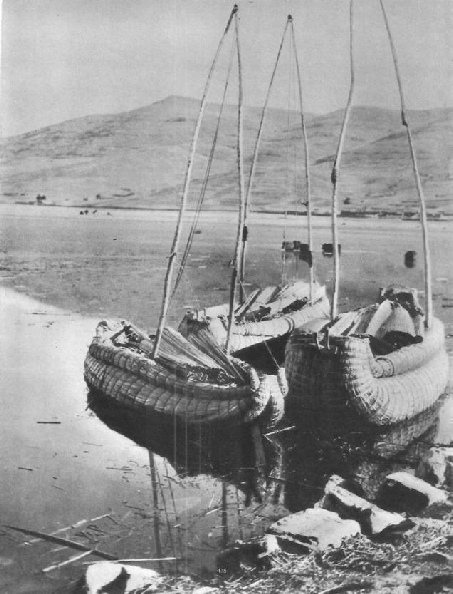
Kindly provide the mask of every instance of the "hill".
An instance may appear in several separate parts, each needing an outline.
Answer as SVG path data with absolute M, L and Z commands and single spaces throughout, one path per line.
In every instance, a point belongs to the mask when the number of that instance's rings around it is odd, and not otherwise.
M 173 208 L 178 206 L 191 139 L 199 107 L 199 100 L 172 96 L 145 107 L 119 114 L 83 117 L 3 140 L 1 169 L 2 183 L 0 201 L 5 202 L 34 201 L 38 194 L 46 194 L 47 203 L 98 207 Z M 401 125 L 400 112 L 370 107 L 355 107 L 352 113 L 341 171 L 340 199 L 348 199 L 353 208 L 374 207 L 390 211 L 397 206 L 411 207 L 416 199 L 405 132 Z M 265 124 L 254 185 L 253 208 L 257 210 L 294 209 L 298 201 L 303 200 L 303 153 L 299 114 L 270 108 Z M 421 173 L 429 207 L 448 210 L 451 191 L 451 125 L 453 110 L 435 109 L 410 113 Z M 206 200 L 206 209 L 237 209 L 236 106 L 226 106 L 220 129 Z M 330 173 L 343 115 L 342 110 L 320 116 L 307 115 L 314 208 L 328 208 L 331 193 Z M 219 108 L 217 104 L 209 104 L 203 121 L 194 168 L 191 201 L 195 201 L 207 166 Z M 247 180 L 262 108 L 246 108 L 244 120 L 245 171 Z

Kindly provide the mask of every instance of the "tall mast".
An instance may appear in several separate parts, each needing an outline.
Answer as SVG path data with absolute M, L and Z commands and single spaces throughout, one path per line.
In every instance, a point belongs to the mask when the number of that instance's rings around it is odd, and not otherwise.
M 346 130 L 350 115 L 352 104 L 355 80 L 354 69 L 353 43 L 354 39 L 353 34 L 353 14 L 354 0 L 350 0 L 350 88 L 337 150 L 331 176 L 331 180 L 333 185 L 332 200 L 332 210 L 331 219 L 333 247 L 334 267 L 333 292 L 331 304 L 331 317 L 332 321 L 337 315 L 339 283 L 339 253 L 338 244 L 337 221 L 336 213 L 337 209 L 337 187 L 339 179 L 339 170 L 342 152 L 345 140 Z
M 309 252 L 309 263 L 310 294 L 309 292 L 310 302 L 313 298 L 314 273 L 313 264 L 313 250 L 311 208 L 311 190 L 309 164 L 309 149 L 304 115 L 302 87 L 299 62 L 295 39 L 294 25 L 291 17 L 289 15 L 288 19 L 291 19 L 291 26 L 293 50 L 295 58 L 298 82 L 299 98 L 299 102 L 304 149 L 305 180 L 306 198 L 305 204 L 307 211 L 307 228 Z
M 230 288 L 229 310 L 227 336 L 225 347 L 227 353 L 229 353 L 234 317 L 236 288 L 239 271 L 241 255 L 241 237 L 244 227 L 245 212 L 244 195 L 243 162 L 243 99 L 242 68 L 240 50 L 238 13 L 236 7 L 235 16 L 235 23 L 236 41 L 238 65 L 238 130 L 237 153 L 238 178 L 239 192 L 239 215 L 236 245 L 236 250 Z
M 433 314 L 430 253 L 425 199 L 418 169 L 415 148 L 413 143 L 409 120 L 405 104 L 403 89 L 396 52 L 386 12 L 384 7 L 383 0 L 380 0 L 381 7 L 388 36 L 390 44 L 397 82 L 400 96 L 402 125 L 406 128 L 412 163 L 412 166 L 419 198 L 420 208 L 420 218 L 422 229 L 424 257 L 424 279 L 425 301 L 426 312 L 425 319 L 425 328 L 431 327 Z
M 289 25 L 292 20 L 292 16 L 288 16 L 282 37 L 275 64 L 271 77 L 262 111 L 258 129 L 258 133 L 255 141 L 254 152 L 249 177 L 244 207 L 244 224 L 242 230 L 242 245 L 240 267 L 239 271 L 240 293 L 241 303 L 245 300 L 244 284 L 245 272 L 245 263 L 248 234 L 248 229 L 247 225 L 250 208 L 250 203 L 255 172 L 256 168 L 258 152 L 260 147 L 262 134 L 264 127 L 264 122 L 267 111 L 269 101 L 272 87 L 283 46 L 287 30 Z
M 237 13 L 238 8 L 236 4 L 231 13 L 219 44 L 207 78 L 203 94 L 192 140 L 181 199 L 179 213 L 175 232 L 168 262 L 166 274 L 164 282 L 164 292 L 160 316 L 154 345 L 153 358 L 156 358 L 158 354 L 163 330 L 165 325 L 171 294 L 171 285 L 175 262 L 182 229 L 182 220 L 187 200 L 191 178 L 194 157 L 201 124 L 206 104 L 208 91 L 216 63 L 222 46 L 231 24 L 234 15 Z

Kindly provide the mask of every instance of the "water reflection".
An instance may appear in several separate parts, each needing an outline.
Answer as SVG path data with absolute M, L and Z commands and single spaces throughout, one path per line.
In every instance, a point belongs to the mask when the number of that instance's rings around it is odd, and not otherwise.
M 134 410 L 124 407 L 104 397 L 98 392 L 91 390 L 88 397 L 89 407 L 107 426 L 132 440 L 139 445 L 164 458 L 170 463 L 180 477 L 194 476 L 205 474 L 218 478 L 226 478 L 251 496 L 260 497 L 257 481 L 260 475 L 266 473 L 267 469 L 262 467 L 267 456 L 260 451 L 261 444 L 257 442 L 256 437 L 246 425 L 234 425 L 223 423 L 213 423 L 206 426 L 194 423 L 184 425 L 175 418 L 169 420 L 167 415 L 154 414 L 145 416 Z
M 148 523 L 148 532 L 153 541 L 155 557 L 176 557 L 175 569 L 200 573 L 216 569 L 216 553 L 237 539 L 246 539 L 263 533 L 270 522 L 284 515 L 285 511 L 271 495 L 274 484 L 268 477 L 277 476 L 281 468 L 281 457 L 274 455 L 274 448 L 255 431 L 245 427 L 218 424 L 205 427 L 201 425 L 182 425 L 154 415 L 147 417 L 108 400 L 92 390 L 88 397 L 89 407 L 104 424 L 148 450 L 150 474 L 150 495 L 143 498 L 152 501 L 150 506 L 143 505 L 142 516 L 143 524 Z M 169 570 L 167 561 L 164 569 Z
M 434 442 L 438 431 L 440 406 L 439 404 L 412 419 L 389 428 L 385 431 L 368 429 L 334 436 L 313 425 L 302 423 L 295 424 L 291 435 L 282 434 L 279 438 L 284 455 L 283 470 L 285 490 L 284 504 L 287 509 L 293 512 L 309 507 L 318 501 L 328 478 L 333 474 L 337 474 L 350 481 L 350 488 L 368 499 L 373 499 L 384 477 L 395 470 L 415 466 L 418 460 Z
M 272 522 L 284 515 L 310 507 L 319 500 L 329 475 L 338 474 L 349 481 L 352 489 L 372 500 L 384 477 L 395 470 L 415 467 L 431 446 L 439 441 L 439 423 L 442 415 L 451 414 L 451 399 L 446 400 L 408 422 L 393 426 L 384 432 L 366 430 L 333 436 L 299 419 L 287 422 L 275 431 L 262 435 L 256 427 L 216 425 L 207 427 L 175 424 L 154 416 L 146 417 L 106 400 L 98 394 L 89 392 L 89 406 L 106 425 L 147 449 L 149 453 L 152 531 L 156 557 L 172 556 L 180 560 L 176 568 L 198 572 L 215 568 L 216 553 L 236 540 L 261 535 Z M 190 509 L 181 504 L 187 503 L 188 486 L 195 486 L 205 495 Z

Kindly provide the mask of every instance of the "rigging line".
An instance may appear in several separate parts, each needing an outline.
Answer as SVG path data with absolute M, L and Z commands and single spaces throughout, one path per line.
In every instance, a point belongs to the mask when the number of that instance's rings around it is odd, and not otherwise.
M 307 214 L 307 225 L 308 245 L 310 254 L 309 261 L 310 302 L 313 300 L 314 271 L 313 264 L 313 246 L 312 231 L 311 208 L 311 187 L 309 161 L 310 157 L 307 133 L 305 122 L 303 97 L 301 76 L 298 55 L 295 38 L 294 24 L 291 21 L 292 43 L 295 61 L 298 85 L 299 99 L 299 105 L 301 120 L 301 126 L 303 138 L 305 175 L 305 182 L 306 200 L 303 204 L 306 206 Z
M 155 470 L 157 478 L 157 483 L 158 483 L 165 514 L 168 533 L 170 544 L 174 557 L 177 557 L 175 545 L 173 538 L 171 523 L 170 523 L 168 511 L 162 483 L 160 474 L 157 465 Z
M 432 296 L 430 252 L 425 198 L 418 168 L 416 154 L 406 108 L 402 83 L 396 51 L 383 1 L 384 0 L 380 0 L 380 3 L 391 50 L 399 92 L 401 105 L 401 114 L 402 124 L 406 129 L 412 162 L 412 166 L 420 204 L 420 217 L 422 230 L 424 257 L 424 282 L 426 311 L 425 318 L 425 328 L 431 328 L 433 311 Z
M 239 489 L 237 485 L 235 485 L 236 496 L 237 514 L 238 531 L 239 539 L 242 540 L 244 539 L 244 534 L 242 518 L 241 513 L 241 504 L 239 494 Z
M 243 93 L 242 70 L 239 35 L 239 20 L 237 10 L 235 16 L 236 47 L 237 51 L 238 77 L 238 131 L 237 156 L 239 195 L 239 215 L 235 257 L 231 280 L 229 305 L 228 326 L 226 343 L 225 348 L 227 354 L 229 353 L 234 317 L 234 305 L 238 272 L 238 268 L 240 264 L 241 248 L 241 235 L 244 224 L 244 190 L 243 167 Z
M 208 91 L 217 60 L 234 16 L 237 14 L 238 8 L 236 4 L 231 13 L 220 41 L 209 72 L 203 93 L 191 145 L 184 183 L 177 223 L 172 245 L 170 252 L 164 284 L 164 291 L 161 311 L 154 345 L 153 358 L 157 357 L 168 310 L 170 299 L 170 290 L 176 254 L 180 239 L 183 214 L 187 200 L 197 141 L 206 104 Z
M 285 284 L 287 279 L 286 278 L 285 274 L 286 268 L 286 251 L 285 247 L 286 241 L 286 235 L 287 213 L 285 208 L 284 216 L 284 220 L 282 236 L 282 260 L 281 265 L 282 263 L 281 276 L 281 285 Z
M 172 481 L 169 475 L 168 463 L 166 458 L 163 458 L 165 469 L 165 473 L 167 480 L 167 484 L 168 484 L 171 497 L 174 516 L 176 524 L 178 522 L 179 516 L 175 500 L 173 488 Z M 181 533 L 180 526 L 175 529 L 176 530 L 180 553 L 181 556 L 183 556 L 183 546 Z
M 332 197 L 332 234 L 334 265 L 333 292 L 331 306 L 331 319 L 334 320 L 337 315 L 339 283 L 339 256 L 337 232 L 337 219 L 336 215 L 337 205 L 337 193 L 339 177 L 339 169 L 345 138 L 347 125 L 350 116 L 355 85 L 354 58 L 353 48 L 354 49 L 353 23 L 354 11 L 354 0 L 350 0 L 350 41 L 349 45 L 350 55 L 350 87 L 337 149 L 331 175 L 331 181 L 333 186 Z
M 229 64 L 222 100 L 212 144 L 205 175 L 198 200 L 193 222 L 190 231 L 185 250 L 182 258 L 177 277 L 175 282 L 171 299 L 173 299 L 185 269 L 197 226 L 201 209 L 206 193 L 211 170 L 218 137 L 219 130 L 225 104 L 227 90 L 229 85 L 229 79 L 232 67 L 234 54 L 234 43 L 231 48 Z
M 288 17 L 281 40 L 276 60 L 268 87 L 267 92 L 260 119 L 257 136 L 255 142 L 254 151 L 249 175 L 245 200 L 245 205 L 244 224 L 242 236 L 242 249 L 239 275 L 241 291 L 241 301 L 244 302 L 245 298 L 244 286 L 245 272 L 245 263 L 248 233 L 247 227 L 253 183 L 255 174 L 262 134 L 264 127 L 264 122 L 267 111 L 273 84 L 281 54 L 291 17 Z
M 197 310 L 201 310 L 202 309 L 202 305 L 199 300 L 197 294 L 197 292 L 195 291 L 188 275 L 185 276 L 185 281 L 192 297 L 196 304 L 196 308 Z
M 284 225 L 283 230 L 283 241 L 286 241 L 287 221 L 288 213 L 287 208 L 290 192 L 290 177 L 289 173 L 290 151 L 290 145 L 289 141 L 290 131 L 290 112 L 292 92 L 292 55 L 290 52 L 289 57 L 289 70 L 290 74 L 288 82 L 287 120 L 286 137 L 286 158 L 285 181 L 285 193 L 286 193 Z M 287 263 L 286 251 L 285 249 L 282 264 L 282 274 L 281 283 L 285 285 L 288 280 L 286 267 Z
M 158 496 L 156 469 L 155 458 L 153 453 L 148 449 L 149 459 L 149 463 L 151 483 L 152 490 L 153 496 L 153 521 L 155 544 L 156 556 L 163 557 L 162 550 L 160 532 L 160 520 Z M 161 569 L 161 564 L 159 564 L 159 568 Z
M 269 355 L 276 367 L 276 368 L 280 368 L 280 366 L 277 361 L 271 349 L 266 340 L 264 340 L 263 343 Z M 254 313 L 253 312 L 249 312 L 253 318 L 253 322 L 256 324 L 257 320 Z

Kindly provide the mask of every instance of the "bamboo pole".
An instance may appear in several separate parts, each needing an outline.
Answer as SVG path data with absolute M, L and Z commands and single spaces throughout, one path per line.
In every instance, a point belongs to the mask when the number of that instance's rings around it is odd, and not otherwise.
M 333 187 L 332 198 L 332 208 L 331 221 L 333 248 L 334 266 L 333 292 L 331 304 L 331 319 L 333 320 L 337 315 L 340 271 L 339 270 L 339 255 L 337 225 L 337 191 L 338 187 L 340 163 L 345 140 L 346 130 L 350 115 L 355 83 L 353 44 L 354 40 L 353 31 L 354 0 L 350 0 L 350 88 L 342 126 L 331 177 Z
M 394 67 L 400 96 L 402 125 L 406 128 L 407 135 L 410 151 L 414 176 L 420 204 L 420 218 L 422 230 L 424 257 L 424 279 L 425 301 L 425 327 L 430 328 L 432 324 L 433 308 L 432 297 L 431 266 L 426 207 L 423 189 L 418 168 L 415 149 L 413 142 L 408 116 L 405 103 L 404 95 L 398 61 L 395 47 L 383 1 L 379 0 L 391 49 Z
M 285 26 L 274 67 L 269 84 L 259 123 L 258 132 L 255 142 L 254 150 L 250 172 L 248 182 L 244 208 L 245 209 L 243 230 L 242 235 L 242 244 L 241 261 L 239 271 L 241 303 L 245 301 L 244 286 L 246 253 L 248 236 L 248 229 L 247 225 L 253 184 L 256 169 L 258 153 L 260 147 L 263 129 L 272 87 L 283 47 L 286 34 L 292 17 L 289 15 Z
M 232 20 L 238 9 L 237 5 L 235 5 L 230 15 L 225 29 L 220 41 L 207 78 L 193 135 L 185 177 L 178 218 L 175 232 L 168 262 L 166 274 L 164 282 L 164 292 L 161 311 L 154 345 L 153 358 L 157 357 L 168 311 L 171 294 L 171 284 L 176 256 L 181 234 L 182 220 L 187 200 L 191 178 L 194 157 L 199 133 L 207 99 L 207 95 L 214 70 L 222 46 L 231 24 Z
M 296 69 L 298 81 L 299 101 L 301 120 L 301 127 L 303 136 L 304 152 L 305 181 L 306 197 L 305 205 L 307 210 L 307 229 L 309 252 L 309 279 L 310 285 L 309 294 L 311 303 L 313 299 L 314 271 L 313 266 L 313 249 L 312 230 L 311 207 L 311 189 L 309 163 L 309 150 L 304 113 L 302 87 L 299 62 L 295 38 L 294 24 L 291 17 L 291 22 L 292 42 L 296 65 Z
M 241 234 L 244 228 L 244 218 L 245 214 L 244 201 L 243 157 L 243 97 L 242 70 L 240 50 L 239 33 L 238 14 L 236 10 L 235 15 L 235 22 L 236 42 L 238 66 L 238 127 L 237 158 L 239 191 L 239 210 L 238 227 L 236 243 L 236 250 L 230 288 L 229 310 L 227 336 L 225 348 L 227 355 L 229 352 L 234 319 L 235 301 L 236 288 L 240 264 L 241 254 Z

